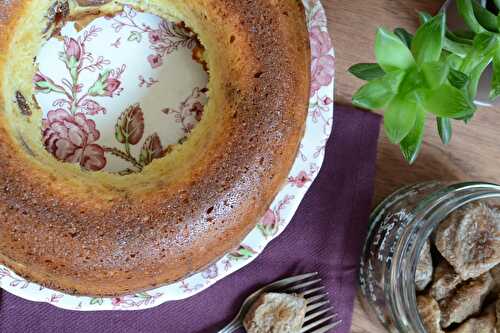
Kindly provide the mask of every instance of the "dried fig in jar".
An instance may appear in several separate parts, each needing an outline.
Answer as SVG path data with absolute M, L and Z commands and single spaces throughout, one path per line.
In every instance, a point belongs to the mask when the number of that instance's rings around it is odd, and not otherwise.
M 496 302 L 496 327 L 497 333 L 499 333 L 500 331 L 500 298 L 498 298 Z
M 446 260 L 442 260 L 437 266 L 434 273 L 433 282 L 431 286 L 431 295 L 438 301 L 450 296 L 458 285 L 462 282 L 462 280 L 459 275 L 455 272 L 453 268 Z
M 444 332 L 441 328 L 440 324 L 441 316 L 441 311 L 437 302 L 429 295 L 418 295 L 417 298 L 417 306 L 422 322 L 428 333 L 440 333 Z
M 416 290 L 420 291 L 424 290 L 431 281 L 433 272 L 433 266 L 430 248 L 430 243 L 431 242 L 427 241 L 421 251 L 416 271 L 415 278 Z
M 493 287 L 493 280 L 489 272 L 488 272 L 475 279 L 463 282 L 456 290 L 453 294 L 439 302 L 439 306 L 442 314 L 441 319 L 441 327 L 446 328 L 455 323 L 461 323 L 470 316 L 479 312 L 486 297 Z
M 451 213 L 437 228 L 435 235 L 435 245 L 441 254 L 454 268 L 464 281 L 465 280 L 478 277 L 500 263 L 500 216 L 497 212 L 481 202 L 467 205 Z
M 497 295 L 500 299 L 500 265 L 498 265 L 491 269 L 490 272 L 494 281 L 493 293 Z
M 480 316 L 476 317 L 470 318 L 463 323 L 457 328 L 451 331 L 451 333 L 496 333 L 496 327 L 495 329 L 496 322 L 496 318 L 495 311 L 494 307 L 488 307 Z

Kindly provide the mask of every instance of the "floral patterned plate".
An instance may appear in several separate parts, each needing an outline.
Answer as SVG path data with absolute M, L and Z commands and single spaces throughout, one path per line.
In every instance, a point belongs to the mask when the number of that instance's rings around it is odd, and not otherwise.
M 184 140 L 203 116 L 203 106 L 207 101 L 207 75 L 197 58 L 198 44 L 195 35 L 181 24 L 165 21 L 156 16 L 127 9 L 113 18 L 97 18 L 78 33 L 73 23 L 68 23 L 61 31 L 62 39 L 53 38 L 44 46 L 37 57 L 38 71 L 33 80 L 37 100 L 43 112 L 42 130 L 44 146 L 54 157 L 62 162 L 79 164 L 82 169 L 90 171 L 101 170 L 124 175 L 140 171 L 153 160 L 169 153 L 170 146 Z M 24 299 L 52 304 L 60 308 L 85 311 L 106 310 L 138 310 L 153 307 L 168 301 L 184 299 L 202 291 L 221 279 L 253 261 L 269 242 L 280 234 L 291 220 L 303 197 L 318 173 L 324 158 L 324 148 L 332 130 L 334 89 L 334 52 L 327 28 L 326 16 L 319 0 L 304 0 L 312 52 L 312 76 L 310 104 L 305 133 L 296 159 L 286 183 L 263 218 L 237 249 L 229 253 L 205 270 L 181 281 L 146 292 L 114 298 L 96 298 L 73 296 L 48 289 L 21 278 L 7 268 L 0 265 L 0 287 Z

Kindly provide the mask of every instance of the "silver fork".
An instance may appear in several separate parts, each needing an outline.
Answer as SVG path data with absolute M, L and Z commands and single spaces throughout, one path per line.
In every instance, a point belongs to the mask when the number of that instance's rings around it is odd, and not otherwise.
M 307 306 L 305 321 L 300 333 L 325 333 L 339 326 L 342 321 L 338 320 L 331 322 L 338 314 L 330 312 L 334 309 L 328 306 L 329 304 L 328 293 L 323 293 L 324 286 L 320 285 L 321 280 L 318 276 L 317 272 L 286 278 L 267 285 L 250 295 L 243 303 L 240 310 L 234 319 L 225 327 L 217 333 L 232 333 L 242 327 L 243 319 L 253 304 L 259 297 L 262 293 L 270 292 L 293 293 L 302 295 L 306 298 Z

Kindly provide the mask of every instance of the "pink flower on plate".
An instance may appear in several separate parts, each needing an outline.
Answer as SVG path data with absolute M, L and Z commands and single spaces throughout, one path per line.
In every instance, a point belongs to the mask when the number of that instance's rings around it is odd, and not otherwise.
M 322 86 L 327 86 L 331 83 L 334 76 L 334 58 L 329 55 L 327 56 L 316 59 L 313 59 L 312 64 L 311 94 L 314 95 Z
M 311 95 L 313 95 L 323 86 L 329 85 L 333 79 L 334 75 L 334 70 L 335 64 L 334 57 L 328 53 L 332 48 L 331 40 L 327 32 L 321 31 L 319 27 L 313 27 L 310 33 L 312 61 Z
M 202 273 L 203 278 L 208 279 L 213 279 L 217 278 L 218 274 L 218 270 L 217 265 L 212 265 L 209 267 L 204 271 Z
M 149 39 L 151 44 L 156 44 L 160 42 L 161 42 L 162 38 L 161 39 L 161 34 L 160 30 L 151 30 L 148 35 L 149 35 Z
M 50 80 L 50 79 L 41 73 L 39 72 L 37 72 L 33 78 L 32 82 L 35 84 L 35 88 L 37 88 L 37 84 L 41 83 L 42 82 L 46 82 Z
M 315 26 L 311 29 L 310 34 L 310 38 L 312 57 L 315 58 L 319 58 L 328 54 L 332 48 L 332 43 L 329 35 L 327 31 L 322 31 L 320 28 Z
M 202 120 L 201 119 L 203 115 L 204 110 L 204 106 L 199 102 L 195 102 L 192 106 L 191 110 L 189 111 L 195 115 L 195 118 L 198 122 Z
M 324 10 L 317 10 L 315 14 L 312 16 L 311 21 L 311 25 L 314 26 L 324 26 L 327 24 L 327 20 L 326 15 Z M 319 5 L 316 0 L 315 3 L 311 4 L 314 7 L 319 6 Z
M 94 121 L 87 119 L 83 113 L 71 114 L 65 110 L 61 109 L 49 111 L 46 119 L 43 119 L 43 143 L 48 152 L 52 154 L 58 160 L 71 163 L 79 163 L 83 169 L 94 171 L 98 171 L 104 168 L 106 164 L 106 159 L 104 155 L 104 148 L 94 143 L 101 137 Z
M 35 91 L 45 93 L 49 93 L 53 91 L 59 91 L 59 90 L 56 86 L 53 80 L 52 80 L 48 77 L 40 72 L 37 72 L 34 76 L 32 80 L 34 87 Z
M 323 98 L 322 103 L 325 105 L 329 105 L 333 103 L 333 100 L 329 97 L 327 96 Z
M 308 174 L 304 171 L 302 171 L 295 177 L 289 177 L 289 182 L 293 184 L 299 188 L 302 188 L 304 185 L 312 180 Z
M 268 209 L 268 210 L 263 217 L 260 222 L 260 224 L 266 226 L 273 227 L 275 226 L 277 222 L 276 215 L 272 209 Z
M 112 97 L 114 93 L 118 90 L 121 85 L 121 81 L 115 78 L 111 77 L 110 77 L 106 80 L 105 87 L 104 85 L 105 96 Z
M 87 99 L 82 102 L 81 107 L 85 112 L 88 115 L 97 115 L 101 113 L 106 115 L 106 109 L 93 100 Z
M 147 59 L 150 64 L 152 68 L 157 68 L 162 66 L 163 64 L 163 60 L 161 55 L 157 54 L 158 55 L 149 55 Z
M 65 48 L 65 52 L 67 56 L 68 59 L 71 59 L 71 56 L 75 58 L 76 62 L 79 62 L 81 58 L 83 51 L 82 47 L 78 41 L 73 38 L 65 38 L 64 40 Z
M 120 297 L 116 297 L 112 299 L 112 304 L 113 306 L 117 306 L 121 305 L 124 301 L 124 299 Z
M 123 72 L 107 71 L 99 74 L 98 78 L 91 88 L 87 91 L 90 96 L 102 96 L 113 97 L 114 94 L 119 95 L 119 89 L 121 85 L 121 81 L 119 79 L 122 73 Z

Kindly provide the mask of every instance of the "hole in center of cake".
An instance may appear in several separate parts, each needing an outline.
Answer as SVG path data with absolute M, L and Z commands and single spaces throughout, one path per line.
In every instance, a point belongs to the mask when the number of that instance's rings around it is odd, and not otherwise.
M 36 59 L 37 72 L 33 80 L 36 99 L 43 113 L 42 128 L 42 144 L 53 157 L 62 162 L 77 164 L 85 171 L 104 171 L 125 175 L 140 172 L 155 160 L 163 157 L 171 151 L 173 145 L 182 144 L 202 118 L 205 105 L 208 99 L 207 89 L 208 75 L 203 62 L 203 50 L 195 34 L 181 22 L 171 22 L 151 14 L 138 12 L 126 7 L 123 12 L 111 17 L 99 17 L 78 31 L 76 22 L 67 22 L 60 31 L 59 35 L 52 38 L 43 46 Z

